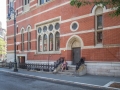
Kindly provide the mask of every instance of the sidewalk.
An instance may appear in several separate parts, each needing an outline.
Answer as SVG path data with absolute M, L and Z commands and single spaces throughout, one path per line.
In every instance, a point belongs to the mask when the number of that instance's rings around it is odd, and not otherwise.
M 52 72 L 48 72 L 38 71 L 40 72 L 33 71 L 29 71 L 21 69 L 18 69 L 18 72 L 13 72 L 13 70 L 11 69 L 4 68 L 0 68 L 0 71 L 9 73 L 22 76 L 36 78 L 42 80 L 50 81 L 55 82 L 62 83 L 78 85 L 85 86 L 86 88 L 86 86 L 94 88 L 99 88 L 101 90 L 117 90 L 119 89 L 105 87 L 110 83 L 113 82 L 120 82 L 120 77 L 114 77 L 102 76 L 86 75 L 80 77 L 76 76 L 65 75 L 61 74 L 53 74 Z

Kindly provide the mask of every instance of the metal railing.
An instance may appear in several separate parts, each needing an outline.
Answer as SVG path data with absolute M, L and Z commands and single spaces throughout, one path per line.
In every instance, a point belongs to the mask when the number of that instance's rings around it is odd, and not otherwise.
M 26 64 L 27 63 L 23 64 L 19 64 L 19 66 L 17 67 L 24 69 L 31 70 L 44 71 L 53 71 L 55 69 L 55 65 L 53 64 L 50 65 L 46 64 L 36 64 L 30 63 Z M 6 63 L 6 67 L 11 68 L 15 67 L 14 66 L 14 62 L 10 62 L 12 63 Z
M 44 71 L 52 71 L 56 68 L 57 68 L 60 63 L 63 63 L 64 59 L 64 57 L 60 57 L 55 63 L 54 61 L 54 64 L 49 65 L 51 64 L 39 64 L 35 63 L 37 64 L 33 63 L 30 63 L 18 64 L 18 67 L 24 69 L 31 70 Z M 11 63 L 6 63 L 6 67 L 11 68 L 15 67 L 14 66 L 14 62 L 9 62 Z
M 44 64 L 34 64 L 30 63 L 28 64 L 19 64 L 19 68 L 30 70 L 44 71 L 53 71 L 55 67 L 55 65 L 50 64 L 52 65 Z
M 5 66 L 9 68 L 13 68 L 14 66 L 14 62 L 9 62 L 11 63 L 6 63 L 6 65 Z

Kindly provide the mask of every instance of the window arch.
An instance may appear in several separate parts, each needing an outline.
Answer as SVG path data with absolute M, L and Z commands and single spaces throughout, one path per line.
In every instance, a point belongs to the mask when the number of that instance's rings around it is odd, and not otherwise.
M 28 40 L 27 49 L 30 50 L 31 48 L 31 31 L 30 33 L 31 27 L 29 25 L 27 28 L 27 42 Z
M 58 51 L 60 47 L 60 35 L 58 31 L 55 35 L 55 50 Z
M 39 35 L 38 42 L 38 51 L 41 52 L 42 50 L 42 37 L 43 36 Z
M 54 34 L 50 33 L 49 38 L 49 51 L 53 51 L 53 35 Z
M 60 26 L 59 19 L 54 19 L 56 20 L 48 21 L 47 21 L 43 23 L 38 24 L 36 28 L 37 30 L 37 53 L 40 54 L 47 54 L 50 53 L 48 54 L 52 53 L 50 54 L 55 53 L 56 54 L 60 53 Z
M 43 37 L 43 50 L 46 51 L 47 51 L 47 37 L 46 33 Z
M 98 6 L 95 10 L 95 43 L 98 44 L 102 44 L 103 38 L 103 33 L 102 35 L 103 31 L 102 33 L 103 29 L 103 8 L 100 6 Z
M 21 32 L 21 51 L 24 51 L 24 29 L 22 29 Z
M 102 20 L 103 14 L 102 16 L 103 12 L 103 8 L 102 7 L 98 7 L 98 9 L 97 7 L 95 11 L 96 21 L 97 27 L 95 28 L 100 29 L 104 28 L 103 27 L 102 23 L 103 25 Z

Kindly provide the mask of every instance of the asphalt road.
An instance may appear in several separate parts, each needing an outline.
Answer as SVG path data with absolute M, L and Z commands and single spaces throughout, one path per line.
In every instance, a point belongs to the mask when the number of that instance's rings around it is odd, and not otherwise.
M 85 89 L 78 87 L 66 85 L 52 83 L 38 80 L 36 79 L 28 78 L 14 75 L 6 73 L 0 72 L 0 90 L 91 90 L 89 89 Z

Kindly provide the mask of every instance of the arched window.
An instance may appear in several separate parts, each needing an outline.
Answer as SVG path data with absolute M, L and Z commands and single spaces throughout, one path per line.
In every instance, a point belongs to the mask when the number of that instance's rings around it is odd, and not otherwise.
M 21 34 L 21 51 L 25 50 L 24 49 L 24 29 L 22 29 Z
M 31 34 L 30 29 L 32 28 L 28 27 L 27 37 L 28 35 L 27 40 L 28 38 L 28 47 L 27 45 L 28 48 L 28 52 L 31 48 Z
M 46 33 L 43 37 L 43 50 L 46 51 L 47 51 L 47 37 Z
M 42 39 L 41 34 L 38 39 L 38 51 L 41 52 L 42 50 Z
M 60 35 L 58 31 L 55 35 L 55 50 L 58 51 L 60 47 Z
M 59 19 L 56 19 L 51 21 L 40 23 L 42 24 L 37 25 L 36 29 L 37 27 L 37 53 L 40 54 L 47 54 L 50 53 L 48 54 L 52 53 L 50 54 L 56 53 L 54 54 L 59 53 L 60 53 L 59 49 L 60 51 L 60 24 L 58 20 Z
M 103 12 L 103 8 L 102 7 L 98 7 L 95 11 L 96 21 L 97 27 L 96 25 L 97 30 L 100 29 L 104 28 L 103 27 L 103 14 L 102 16 Z
M 102 44 L 103 38 L 103 33 L 102 35 L 103 27 L 103 8 L 99 6 L 98 6 L 95 11 L 95 30 L 96 28 L 95 33 L 96 41 L 95 39 L 96 43 L 97 44 Z
M 49 51 L 53 51 L 53 35 L 54 34 L 50 33 L 49 38 Z

